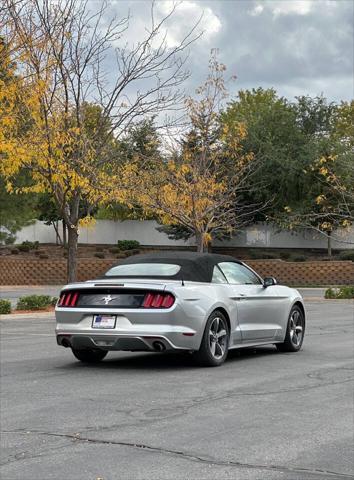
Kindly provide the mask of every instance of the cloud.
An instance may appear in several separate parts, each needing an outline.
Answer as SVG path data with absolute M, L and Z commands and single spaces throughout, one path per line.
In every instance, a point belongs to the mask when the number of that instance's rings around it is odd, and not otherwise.
M 198 30 L 203 32 L 201 39 L 202 42 L 209 42 L 215 34 L 221 29 L 221 21 L 214 13 L 211 7 L 207 6 L 205 7 L 200 3 L 187 0 L 179 3 L 169 0 L 165 1 L 160 1 L 156 3 L 156 15 L 161 19 L 167 15 L 175 8 L 173 15 L 173 21 L 168 21 L 166 25 L 167 27 L 167 31 L 166 42 L 169 47 L 174 47 L 178 45 L 183 38 L 185 32 L 190 30 L 199 21 Z
M 166 0 L 156 1 L 152 10 L 152 4 L 149 0 L 141 1 L 129 1 L 113 0 L 110 4 L 110 15 L 121 15 L 129 11 L 130 19 L 130 26 L 124 37 L 131 44 L 135 44 L 146 36 L 147 32 L 151 30 L 152 12 L 155 25 L 163 19 L 169 16 L 164 23 L 159 38 L 155 39 L 157 45 L 164 38 L 168 47 L 172 48 L 178 45 L 183 39 L 187 33 L 196 26 L 195 33 L 196 35 L 203 33 L 198 43 L 205 45 L 213 41 L 214 37 L 220 30 L 222 26 L 220 19 L 214 12 L 212 6 L 206 5 L 202 2 L 187 0 L 182 1 Z
M 286 15 L 290 14 L 303 15 L 307 15 L 312 9 L 314 1 L 308 0 L 301 0 L 283 1 L 269 1 L 267 5 L 272 11 L 274 15 Z
M 348 100 L 354 97 L 353 74 L 353 38 L 353 2 L 344 0 L 244 0 L 230 1 L 208 0 L 186 0 L 178 5 L 167 25 L 168 32 L 167 39 L 169 46 L 176 45 L 197 21 L 202 16 L 198 31 L 204 30 L 204 36 L 191 45 L 189 65 L 191 76 L 186 84 L 186 89 L 190 92 L 206 78 L 208 63 L 211 48 L 219 48 L 220 60 L 227 65 L 229 75 L 236 74 L 238 78 L 236 83 L 232 86 L 234 95 L 239 88 L 267 87 L 274 86 L 281 95 L 290 97 L 307 94 L 315 95 L 322 93 L 331 100 Z M 118 12 L 130 8 L 132 17 L 127 39 L 132 44 L 144 36 L 149 25 L 151 3 L 147 1 L 119 1 L 112 4 L 112 10 Z M 155 5 L 156 19 L 165 15 L 173 5 L 171 1 L 157 1 Z

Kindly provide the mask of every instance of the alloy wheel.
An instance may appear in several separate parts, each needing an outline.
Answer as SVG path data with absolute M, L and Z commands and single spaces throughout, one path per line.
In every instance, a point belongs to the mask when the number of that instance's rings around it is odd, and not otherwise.
M 227 346 L 227 327 L 223 318 L 219 317 L 215 317 L 210 325 L 209 334 L 209 346 L 211 354 L 214 358 L 219 359 L 223 357 L 225 353 Z
M 302 340 L 303 336 L 303 321 L 302 316 L 298 310 L 294 310 L 290 318 L 290 339 L 293 344 L 293 345 L 297 347 L 301 345 Z

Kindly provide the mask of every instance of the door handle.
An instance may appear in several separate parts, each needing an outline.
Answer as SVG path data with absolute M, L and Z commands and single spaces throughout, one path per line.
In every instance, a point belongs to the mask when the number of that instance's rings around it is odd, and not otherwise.
M 234 300 L 242 300 L 247 298 L 247 295 L 245 294 L 238 294 L 237 296 L 231 297 L 230 298 Z

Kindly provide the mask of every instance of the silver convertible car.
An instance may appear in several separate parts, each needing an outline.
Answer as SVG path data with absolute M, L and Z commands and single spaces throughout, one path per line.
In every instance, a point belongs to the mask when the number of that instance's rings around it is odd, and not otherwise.
M 301 348 L 305 330 L 305 311 L 303 301 L 297 290 L 279 285 L 273 277 L 263 279 L 244 263 L 230 256 L 189 252 L 160 252 L 129 257 L 107 271 L 103 278 L 64 286 L 56 307 L 56 335 L 58 345 L 71 348 L 75 357 L 81 361 L 90 363 L 102 360 L 109 351 L 191 351 L 201 365 L 216 366 L 223 364 L 229 349 L 270 344 L 275 344 L 280 351 L 297 352 Z

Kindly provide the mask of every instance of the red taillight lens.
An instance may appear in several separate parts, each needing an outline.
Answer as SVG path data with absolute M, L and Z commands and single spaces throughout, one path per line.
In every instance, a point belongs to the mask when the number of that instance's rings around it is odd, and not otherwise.
M 148 293 L 145 297 L 143 304 L 143 307 L 146 308 L 150 308 L 153 300 L 154 299 L 154 295 L 150 293 Z
M 156 308 L 160 308 L 162 304 L 163 300 L 163 295 L 159 294 L 155 295 L 154 294 L 154 298 L 151 304 L 151 307 Z
M 79 293 L 77 292 L 67 292 L 69 293 L 65 293 L 61 294 L 58 304 L 58 306 L 65 307 L 75 307 L 79 296 Z
M 174 304 L 175 298 L 170 294 L 166 294 L 164 297 L 162 304 L 162 307 L 165 308 L 169 308 Z
M 70 306 L 73 307 L 75 306 L 78 298 L 78 294 L 79 293 L 75 292 L 72 297 L 71 299 Z
M 144 296 L 146 297 L 145 298 L 143 304 L 143 308 L 169 308 L 173 305 L 175 301 L 175 297 L 172 294 L 168 293 L 149 293 Z
M 69 306 L 69 305 L 71 298 L 71 293 L 68 293 L 66 296 L 64 304 L 64 306 Z

